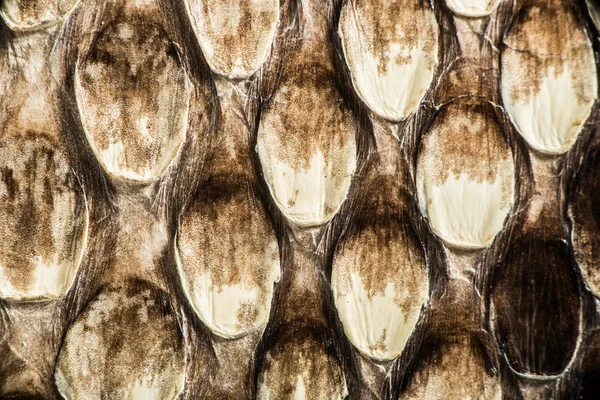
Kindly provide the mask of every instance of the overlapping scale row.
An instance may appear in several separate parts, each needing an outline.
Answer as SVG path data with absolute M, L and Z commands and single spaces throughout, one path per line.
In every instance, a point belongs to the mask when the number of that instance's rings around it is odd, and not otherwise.
M 530 1 L 518 10 L 504 37 L 504 45 L 501 55 L 501 92 L 506 109 L 517 130 L 527 144 L 529 175 L 522 178 L 529 192 L 525 197 L 524 211 L 507 248 L 504 260 L 497 265 L 492 284 L 490 305 L 496 337 L 511 369 L 534 380 L 542 377 L 558 379 L 572 366 L 582 339 L 584 297 L 578 276 L 585 265 L 577 265 L 573 256 L 581 236 L 574 237 L 571 245 L 570 226 L 565 217 L 567 211 L 566 190 L 573 178 L 572 161 L 579 149 L 573 147 L 583 133 L 598 91 L 596 66 L 591 42 L 585 25 L 581 23 L 585 11 L 563 1 Z M 551 311 L 538 308 L 541 303 L 554 305 Z M 514 282 L 522 282 L 527 288 L 515 289 Z
M 544 0 L 217 0 L 57 0 L 41 1 L 5 0 L 0 6 L 0 361 L 0 398 L 131 399 L 399 399 L 597 398 L 600 394 L 589 382 L 595 377 L 598 320 L 600 224 L 596 205 L 598 129 L 597 10 L 592 1 Z

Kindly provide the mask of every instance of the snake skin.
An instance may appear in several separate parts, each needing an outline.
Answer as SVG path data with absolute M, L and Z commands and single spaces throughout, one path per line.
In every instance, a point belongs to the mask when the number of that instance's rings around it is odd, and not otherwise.
M 599 399 L 600 393 L 600 114 L 598 102 L 600 5 L 594 0 L 0 0 L 0 399 L 524 399 Z

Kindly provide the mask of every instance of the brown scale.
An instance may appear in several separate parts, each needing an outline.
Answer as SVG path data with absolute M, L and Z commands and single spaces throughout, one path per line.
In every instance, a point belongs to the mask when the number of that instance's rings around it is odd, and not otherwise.
M 69 328 L 61 348 L 55 372 L 55 378 L 58 389 L 64 397 L 72 400 L 98 398 L 150 398 L 175 399 L 183 389 L 185 366 L 183 340 L 175 313 L 171 307 L 168 295 L 153 285 L 139 280 L 126 280 L 102 288 Z
M 160 13 L 155 6 L 138 6 L 134 0 L 117 5 L 108 2 L 107 8 L 112 12 L 106 14 L 100 32 L 86 35 L 80 46 L 80 52 L 76 75 L 76 91 L 78 104 L 87 137 L 99 160 L 107 171 L 119 177 L 142 181 L 148 181 L 160 177 L 177 152 L 184 139 L 189 98 L 188 82 L 175 45 L 165 29 Z
M 5 0 L 0 7 L 0 13 L 9 26 L 16 31 L 37 29 L 43 26 L 58 22 L 77 4 L 77 0 Z
M 552 68 L 556 76 L 562 73 L 566 65 L 573 73 L 573 88 L 580 101 L 586 101 L 584 89 L 587 84 L 587 75 L 575 73 L 584 69 L 587 59 L 579 54 L 585 54 L 588 50 L 587 37 L 579 30 L 572 27 L 579 27 L 579 22 L 572 11 L 571 1 L 555 0 L 529 0 L 523 2 L 524 6 L 513 21 L 508 34 L 504 37 L 504 42 L 508 48 L 514 50 L 528 61 L 519 63 L 520 69 L 513 68 L 510 71 L 521 84 L 516 86 L 511 94 L 512 100 L 527 99 L 532 93 L 537 94 L 540 89 L 541 81 L 547 74 L 547 70 Z
M 279 256 L 277 239 L 258 193 L 258 181 L 251 158 L 250 133 L 244 120 L 246 95 L 236 92 L 242 88 L 220 79 L 218 83 L 222 108 L 222 125 L 208 161 L 208 166 L 197 196 L 181 217 L 177 238 L 177 243 L 181 266 L 182 278 L 191 292 L 215 290 L 219 291 L 225 286 L 242 285 L 245 290 L 259 289 L 262 293 L 262 305 L 251 302 L 243 303 L 237 312 L 238 324 L 235 329 L 238 335 L 236 339 L 223 339 L 215 336 L 214 346 L 220 363 L 214 383 L 206 385 L 206 390 L 219 398 L 239 398 L 248 396 L 251 389 L 252 357 L 265 326 L 257 326 L 258 306 L 263 306 L 269 309 L 273 291 L 273 273 L 279 274 Z M 210 275 L 213 287 L 207 289 L 203 279 L 206 274 Z
M 482 65 L 486 61 L 478 58 L 461 57 L 454 61 L 451 67 L 444 71 L 440 76 L 437 84 L 434 101 L 438 105 L 444 105 L 460 97 L 480 97 L 489 99 L 493 99 L 494 93 L 493 77 L 489 70 L 485 69 Z
M 438 335 L 433 334 L 425 339 L 425 344 L 422 348 L 417 362 L 409 366 L 406 379 L 400 388 L 400 395 L 393 398 L 413 400 L 460 399 L 468 398 L 475 399 L 498 400 L 505 398 L 515 398 L 503 392 L 495 365 L 494 360 L 490 359 L 479 337 L 470 333 L 449 329 Z
M 362 182 L 357 208 L 346 232 L 337 246 L 333 260 L 334 274 L 338 277 L 333 294 L 343 302 L 346 296 L 351 296 L 355 284 L 350 277 L 350 273 L 358 273 L 370 298 L 374 296 L 384 296 L 387 284 L 393 283 L 396 293 L 394 301 L 404 314 L 405 321 L 397 321 L 400 325 L 390 325 L 376 343 L 369 347 L 371 354 L 375 351 L 386 353 L 392 349 L 386 349 L 385 340 L 388 335 L 396 335 L 394 329 L 405 328 L 402 323 L 413 324 L 418 321 L 406 322 L 409 316 L 419 315 L 422 304 L 427 301 L 428 287 L 428 274 L 423 248 L 409 217 L 409 199 L 404 176 L 406 169 L 402 167 L 399 143 L 394 140 L 390 132 L 386 132 L 383 126 L 378 125 L 374 128 L 377 144 L 377 153 L 373 153 L 372 161 L 367 168 L 367 174 Z M 363 373 L 373 381 L 371 391 L 381 397 L 383 393 L 383 384 L 390 362 L 374 363 L 365 356 Z
M 505 257 L 497 264 L 493 279 L 491 295 L 491 313 L 497 339 L 510 366 L 517 372 L 528 375 L 540 376 L 559 375 L 569 366 L 580 339 L 582 313 L 581 294 L 579 290 L 576 268 L 569 245 L 569 234 L 567 224 L 563 217 L 565 213 L 564 190 L 560 183 L 562 164 L 560 159 L 530 152 L 532 169 L 531 186 L 532 191 L 523 213 L 524 219 L 513 231 Z
M 582 272 L 586 286 L 596 297 L 600 297 L 600 196 L 598 196 L 598 184 L 600 180 L 600 143 L 597 131 L 578 177 L 570 194 L 569 211 L 569 217 L 572 223 L 571 239 L 577 263 Z
M 259 69 L 267 54 L 264 50 L 265 46 L 270 47 L 278 21 L 279 5 L 279 0 L 244 0 L 232 2 L 228 0 L 186 0 L 188 11 L 200 44 L 212 48 L 212 54 L 204 53 L 207 60 L 215 72 L 234 77 L 247 77 Z

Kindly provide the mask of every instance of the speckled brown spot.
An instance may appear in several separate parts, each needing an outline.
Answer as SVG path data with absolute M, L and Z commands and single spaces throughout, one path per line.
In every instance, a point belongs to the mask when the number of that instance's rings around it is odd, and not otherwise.
M 506 52 L 516 51 L 521 60 L 518 68 L 507 65 L 512 80 L 520 83 L 513 86 L 510 93 L 511 99 L 515 102 L 526 102 L 532 96 L 538 94 L 543 80 L 551 73 L 557 76 L 563 73 L 565 66 L 571 71 L 574 91 L 579 101 L 583 103 L 590 100 L 590 94 L 588 90 L 588 74 L 581 71 L 588 71 L 589 65 L 588 55 L 590 47 L 589 40 L 570 9 L 569 2 L 565 2 L 549 0 L 537 0 L 531 2 L 524 7 L 517 16 L 504 40 L 507 47 Z
M 212 69 L 218 73 L 238 77 L 244 77 L 250 75 L 260 68 L 268 55 L 274 36 L 279 16 L 279 0 L 244 0 L 232 2 L 228 0 L 187 0 L 188 11 L 194 26 L 195 31 L 208 62 Z
M 237 319 L 238 323 L 237 328 L 239 330 L 247 330 L 252 327 L 259 313 L 254 303 L 249 301 L 243 303 L 237 312 Z
M 16 30 L 23 30 L 34 29 L 40 26 L 56 22 L 63 18 L 76 4 L 78 0 L 4 0 L 0 7 L 0 13 L 11 29 Z
M 88 138 L 97 156 L 107 171 L 128 179 L 149 180 L 160 176 L 177 152 L 186 134 L 188 103 L 188 81 L 174 46 L 161 24 L 148 12 L 144 12 L 139 9 L 123 9 L 116 19 L 103 25 L 101 33 L 95 34 L 89 48 L 80 57 L 76 77 L 76 91 L 78 103 Z
M 383 328 L 382 334 L 375 344 L 368 347 L 370 352 L 377 352 L 375 351 L 381 352 L 385 352 L 387 351 L 387 347 L 385 343 L 387 336 L 387 330 Z
M 17 300 L 56 297 L 65 293 L 69 288 L 79 263 L 84 239 L 87 218 L 83 192 L 64 154 L 55 139 L 38 132 L 30 132 L 24 137 L 12 137 L 6 134 L 0 142 L 0 161 L 2 165 L 0 177 L 0 224 L 0 240 L 4 244 L 0 250 L 0 297 Z
M 263 111 L 264 116 L 261 121 L 260 132 L 265 132 L 264 140 L 268 143 L 269 155 L 287 163 L 295 169 L 307 169 L 312 159 L 319 150 L 324 155 L 326 160 L 331 159 L 327 156 L 338 157 L 338 149 L 346 147 L 351 143 L 355 143 L 354 130 L 349 110 L 345 108 L 335 86 L 332 73 L 324 66 L 316 62 L 302 65 L 292 77 L 281 88 L 275 96 L 271 105 Z
M 338 362 L 333 356 L 326 351 L 320 340 L 301 331 L 294 331 L 294 335 L 283 338 L 267 353 L 258 382 L 258 392 L 257 399 L 262 400 L 287 399 L 301 398 L 325 400 L 340 400 L 345 398 L 348 393 L 342 371 Z
M 457 176 L 461 174 L 467 174 L 470 179 L 479 183 L 484 182 L 493 183 L 499 174 L 510 179 L 502 179 L 507 185 L 504 191 L 507 195 L 512 192 L 513 179 L 509 178 L 514 172 L 503 167 L 507 161 L 512 163 L 511 151 L 506 138 L 491 106 L 486 102 L 473 99 L 472 102 L 461 100 L 451 103 L 442 109 L 433 126 L 423 138 L 420 151 L 422 159 L 419 165 L 429 169 L 430 178 L 441 184 L 447 180 L 450 174 Z M 506 196 L 506 203 L 512 200 Z
M 420 358 L 421 362 L 411 371 L 407 386 L 403 391 L 400 398 L 414 400 L 463 399 L 475 399 L 498 400 L 502 399 L 502 388 L 499 378 L 489 364 L 477 340 L 466 336 L 451 337 L 448 333 L 446 338 L 430 342 L 429 348 Z
M 369 52 L 377 58 L 378 71 L 381 75 L 386 74 L 390 57 L 390 48 L 392 44 L 400 43 L 410 50 L 417 47 L 421 48 L 425 53 L 430 54 L 437 45 L 437 32 L 434 25 L 422 22 L 429 19 L 430 7 L 428 1 L 418 0 L 362 0 L 348 2 L 352 11 L 361 17 L 357 18 L 362 37 L 366 38 Z M 400 55 L 395 56 L 394 62 L 400 65 L 410 63 L 411 59 L 410 55 Z M 438 60 L 429 59 L 430 67 Z
M 71 400 L 99 398 L 115 398 L 175 399 L 183 389 L 185 368 L 183 340 L 177 321 L 166 294 L 153 286 L 142 281 L 128 280 L 104 288 L 96 298 L 91 301 L 69 329 L 61 349 L 55 373 L 56 384 L 63 396 Z

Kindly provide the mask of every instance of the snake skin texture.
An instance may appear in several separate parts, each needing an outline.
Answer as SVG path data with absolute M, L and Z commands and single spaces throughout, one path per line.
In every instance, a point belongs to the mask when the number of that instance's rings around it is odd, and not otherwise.
M 251 399 L 600 400 L 600 107 L 598 102 L 600 4 L 595 0 L 0 0 L 0 399 L 132 400 Z

